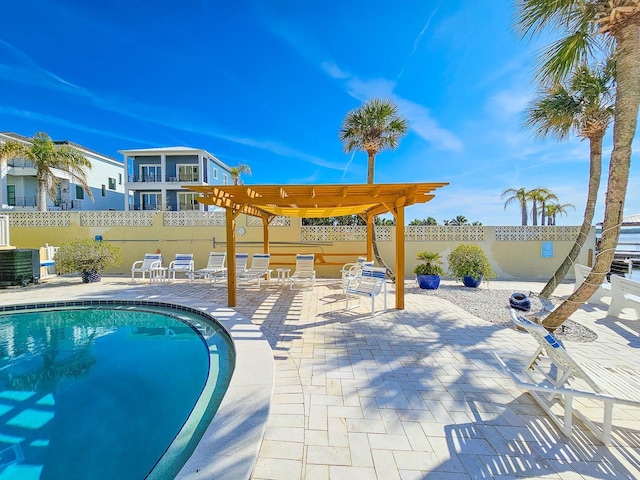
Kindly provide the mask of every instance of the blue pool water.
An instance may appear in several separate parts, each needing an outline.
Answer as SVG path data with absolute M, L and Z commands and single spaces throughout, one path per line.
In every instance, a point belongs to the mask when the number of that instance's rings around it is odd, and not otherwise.
M 122 305 L 118 307 L 81 307 L 0 314 L 0 479 L 40 479 L 63 480 L 114 479 L 173 478 L 190 455 L 217 408 L 229 383 L 234 361 L 231 341 L 219 326 L 193 313 L 149 307 L 143 308 Z M 200 398 L 203 391 L 208 398 Z

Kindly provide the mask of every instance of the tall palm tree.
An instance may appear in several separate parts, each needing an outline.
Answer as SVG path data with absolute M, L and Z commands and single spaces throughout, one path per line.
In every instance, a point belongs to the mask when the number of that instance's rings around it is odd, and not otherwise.
M 249 166 L 245 164 L 240 164 L 235 167 L 231 167 L 229 171 L 230 175 L 233 180 L 233 185 L 243 184 L 239 176 L 244 173 L 251 175 L 251 170 Z
M 562 216 L 567 214 L 569 208 L 573 208 L 575 211 L 575 206 L 570 203 L 562 204 L 554 203 L 546 205 L 546 214 L 548 221 L 548 225 L 556 225 L 556 220 L 557 216 Z
M 368 156 L 367 183 L 374 184 L 375 157 L 381 150 L 397 148 L 399 141 L 408 131 L 408 121 L 398 114 L 397 107 L 391 100 L 374 98 L 355 109 L 348 112 L 344 119 L 338 136 L 343 143 L 344 150 L 349 154 L 357 150 L 365 151 Z M 374 227 L 373 242 L 373 249 L 375 257 L 379 264 L 387 268 L 390 278 L 394 279 L 395 275 L 387 266 L 380 254 L 376 239 Z
M 546 207 L 549 202 L 554 201 L 558 201 L 558 198 L 556 194 L 552 192 L 546 193 L 541 193 L 540 198 L 541 204 L 540 209 L 541 225 L 544 226 L 546 217 Z
M 613 116 L 614 62 L 609 60 L 605 65 L 592 71 L 587 65 L 578 66 L 567 81 L 558 83 L 542 92 L 533 102 L 527 113 L 526 126 L 533 129 L 538 137 L 553 136 L 561 140 L 567 139 L 572 132 L 583 139 L 588 139 L 590 146 L 590 170 L 587 200 L 582 224 L 573 246 L 561 264 L 542 290 L 541 296 L 548 298 L 563 279 L 574 263 L 583 246 L 592 225 L 601 177 L 602 147 L 603 138 Z M 552 208 L 549 217 L 555 222 L 555 216 L 566 212 Z
M 532 207 L 531 211 L 532 225 L 537 226 L 537 219 L 539 211 L 539 208 L 543 207 L 544 203 L 549 200 L 553 199 L 557 200 L 557 197 L 548 189 L 543 187 L 539 187 L 528 191 L 527 195 L 528 199 L 532 201 Z M 540 204 L 540 207 L 537 205 Z
M 55 199 L 61 181 L 54 171 L 59 170 L 69 175 L 73 181 L 82 187 L 89 197 L 93 200 L 93 196 L 86 177 L 86 170 L 92 169 L 92 164 L 79 150 L 67 145 L 57 146 L 45 132 L 38 132 L 29 141 L 29 145 L 18 144 L 12 146 L 12 158 L 23 158 L 32 162 L 36 171 L 36 179 L 38 187 L 38 211 L 47 211 L 47 197 Z
M 549 28 L 559 30 L 560 39 L 552 43 L 542 57 L 538 76 L 543 82 L 563 80 L 577 65 L 584 63 L 601 46 L 606 50 L 606 59 L 614 55 L 616 62 L 616 92 L 614 120 L 613 143 L 605 201 L 605 210 L 601 243 L 602 247 L 588 278 L 569 298 L 555 309 L 544 321 L 545 327 L 552 331 L 558 327 L 586 301 L 597 289 L 609 270 L 619 235 L 628 182 L 632 143 L 635 136 L 640 99 L 640 0 L 517 0 L 518 15 L 517 26 L 523 35 L 535 35 Z
M 528 208 L 527 204 L 528 200 L 528 191 L 524 188 L 515 189 L 513 188 L 508 188 L 502 192 L 501 197 L 504 199 L 506 196 L 510 196 L 506 199 L 504 206 L 505 210 L 510 205 L 513 203 L 518 202 L 520 206 L 522 215 L 521 219 L 522 223 L 522 226 L 526 226 L 528 222 Z

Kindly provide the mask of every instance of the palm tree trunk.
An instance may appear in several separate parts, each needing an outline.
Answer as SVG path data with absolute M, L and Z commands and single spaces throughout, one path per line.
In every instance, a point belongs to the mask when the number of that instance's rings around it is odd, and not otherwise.
M 380 252 L 377 242 L 376 233 L 375 218 L 374 216 L 374 221 L 372 233 L 372 247 L 375 258 L 379 265 L 387 269 L 387 276 L 391 281 L 395 281 L 395 274 L 393 271 L 386 263 Z M 374 174 L 375 156 L 375 152 L 371 150 L 367 150 L 368 158 L 368 165 L 367 184 L 374 184 Z
M 602 145 L 602 136 L 590 138 L 590 170 L 587 201 L 582 225 L 574 243 L 571 249 L 562 263 L 547 283 L 539 295 L 545 298 L 549 298 L 552 294 L 558 285 L 565 277 L 567 273 L 574 263 L 582 248 L 588 236 L 593 220 L 598 191 L 601 179 Z M 548 223 L 551 224 L 551 217 Z M 555 225 L 555 218 L 552 223 Z
M 537 226 L 537 201 L 534 199 L 532 203 L 532 209 L 531 213 L 532 217 L 532 226 Z
M 47 186 L 44 180 L 38 178 L 38 210 L 42 212 L 47 212 Z
M 616 28 L 613 33 L 617 43 L 617 84 L 613 136 L 613 149 L 610 162 L 608 184 L 605 199 L 605 210 L 600 252 L 596 257 L 594 266 L 590 274 L 579 288 L 544 320 L 543 325 L 552 332 L 557 328 L 586 301 L 591 297 L 602 283 L 610 267 L 618 241 L 628 182 L 632 142 L 635 134 L 640 103 L 640 28 L 631 21 Z
M 545 224 L 545 214 L 546 202 L 543 201 L 541 205 L 541 225 L 544 226 Z
M 526 200 L 524 200 L 521 202 L 522 222 L 522 226 L 527 226 L 528 220 L 528 211 L 527 207 Z

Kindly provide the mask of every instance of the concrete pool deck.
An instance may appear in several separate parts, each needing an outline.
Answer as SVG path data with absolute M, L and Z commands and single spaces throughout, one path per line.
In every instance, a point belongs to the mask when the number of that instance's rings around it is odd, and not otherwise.
M 372 319 L 366 305 L 346 311 L 339 279 L 320 279 L 313 290 L 295 291 L 275 284 L 239 289 L 236 311 L 256 325 L 271 345 L 275 362 L 275 385 L 264 436 L 251 478 L 255 480 L 294 479 L 385 479 L 545 478 L 554 479 L 614 478 L 640 478 L 640 408 L 615 406 L 612 447 L 604 446 L 578 422 L 572 439 L 565 438 L 539 407 L 500 373 L 490 351 L 534 351 L 534 342 L 523 333 L 478 318 L 446 300 L 421 294 L 408 279 L 404 311 L 392 309 Z M 127 278 L 105 277 L 99 284 L 82 284 L 78 278 L 54 277 L 40 285 L 21 289 L 0 290 L 0 304 L 79 299 L 132 298 L 170 301 L 177 298 L 226 305 L 226 286 L 212 287 L 208 281 L 164 283 L 132 282 Z M 571 318 L 598 333 L 598 340 L 588 343 L 564 342 L 574 358 L 610 365 L 623 365 L 640 372 L 640 320 L 625 311 L 621 320 L 606 316 L 606 305 L 587 304 Z M 515 291 L 539 291 L 544 283 L 492 281 L 487 288 Z M 561 284 L 555 292 L 559 297 L 571 292 L 572 284 Z M 227 438 L 245 433 L 240 425 L 237 432 L 227 431 Z M 388 305 L 394 305 L 391 285 Z

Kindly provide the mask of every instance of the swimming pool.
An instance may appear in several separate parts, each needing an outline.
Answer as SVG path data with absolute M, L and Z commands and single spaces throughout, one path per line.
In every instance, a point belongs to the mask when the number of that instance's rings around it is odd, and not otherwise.
M 223 398 L 234 370 L 235 356 L 231 340 L 220 326 L 192 308 L 170 309 L 158 302 L 119 302 L 84 301 L 6 307 L 0 319 L 0 478 L 86 479 L 95 478 L 139 479 L 144 478 L 173 478 L 194 450 Z

